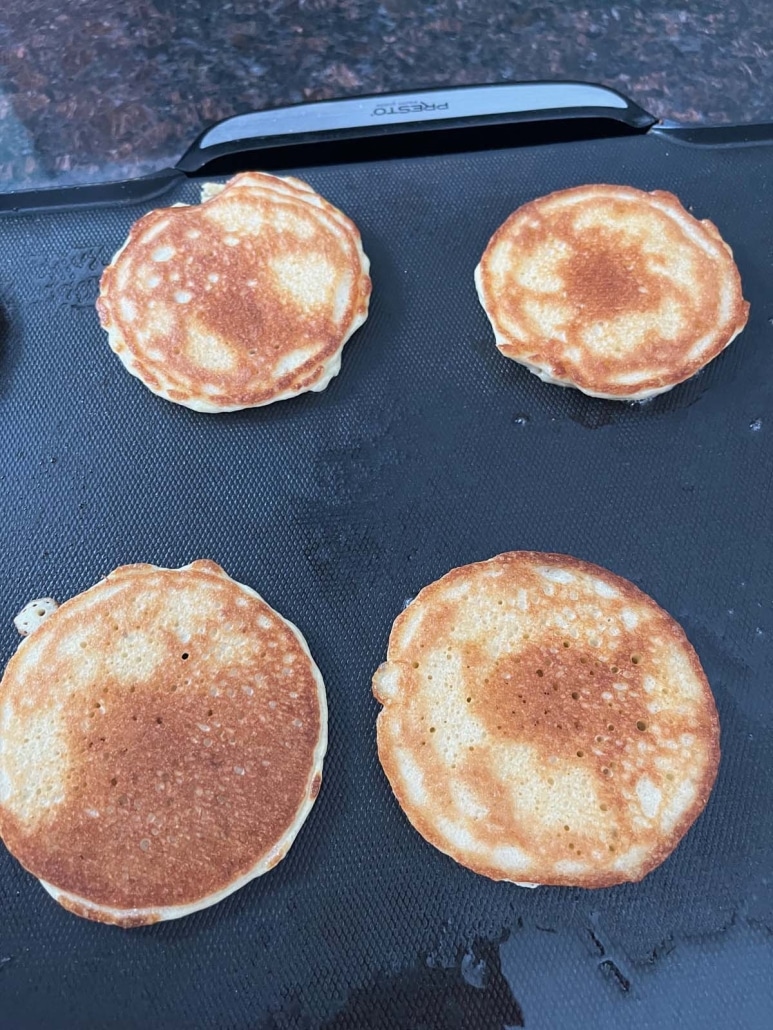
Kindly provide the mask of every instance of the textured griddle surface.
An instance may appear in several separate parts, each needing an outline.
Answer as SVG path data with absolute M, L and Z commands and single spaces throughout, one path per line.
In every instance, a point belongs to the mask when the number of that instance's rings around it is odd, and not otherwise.
M 370 320 L 345 349 L 341 374 L 326 390 L 266 408 L 211 417 L 177 407 L 150 394 L 111 354 L 93 308 L 99 274 L 135 219 L 153 206 L 198 198 L 196 182 L 150 204 L 2 218 L 0 290 L 5 319 L 0 350 L 0 623 L 2 661 L 17 646 L 11 618 L 33 596 L 69 597 L 123 562 L 142 561 L 173 567 L 207 554 L 254 588 L 304 632 L 327 684 L 331 719 L 324 788 L 298 842 L 278 868 L 212 910 L 172 924 L 126 934 L 86 924 L 63 911 L 0 849 L 0 1020 L 14 1026 L 313 1027 L 335 1018 L 337 1027 L 367 1027 L 364 1012 L 387 1012 L 378 1026 L 409 1026 L 398 1013 L 425 1011 L 434 1027 L 515 1025 L 517 1012 L 495 967 L 499 959 L 528 1027 L 620 1025 L 663 1026 L 657 1006 L 669 998 L 685 1027 L 710 1020 L 769 1026 L 769 969 L 773 920 L 771 792 L 773 761 L 771 496 L 773 401 L 773 200 L 771 147 L 708 149 L 639 137 L 288 172 L 301 175 L 355 220 L 372 261 L 374 289 Z M 681 622 L 698 652 L 718 701 L 723 761 L 708 809 L 674 855 L 642 884 L 594 892 L 522 889 L 477 877 L 426 845 L 401 815 L 377 762 L 371 675 L 384 656 L 389 628 L 406 599 L 452 567 L 515 548 L 558 551 L 596 562 L 638 583 Z M 595 180 L 672 190 L 697 217 L 711 217 L 734 250 L 751 310 L 749 327 L 701 376 L 640 408 L 549 387 L 499 353 L 474 291 L 473 270 L 491 234 L 515 207 L 542 193 Z

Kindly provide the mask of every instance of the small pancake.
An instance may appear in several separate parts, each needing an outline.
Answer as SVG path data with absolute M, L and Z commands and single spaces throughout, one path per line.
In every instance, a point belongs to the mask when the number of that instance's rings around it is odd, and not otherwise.
M 518 208 L 493 235 L 474 274 L 480 302 L 493 326 L 497 347 L 506 356 L 522 364 L 546 382 L 574 387 L 592 396 L 640 401 L 664 392 L 693 375 L 719 354 L 745 327 L 749 310 L 730 248 L 710 220 L 696 221 L 673 194 L 663 191 L 645 192 L 625 186 L 589 185 L 550 194 Z
M 369 265 L 355 224 L 304 182 L 257 173 L 244 173 L 223 184 L 205 184 L 201 205 L 180 205 L 150 212 L 133 225 L 127 241 L 103 274 L 97 308 L 111 345 L 129 371 L 162 397 L 202 412 L 218 412 L 265 405 L 310 390 L 321 391 L 340 370 L 342 346 L 367 318 L 370 290 Z
M 201 560 L 176 571 L 147 565 L 126 565 L 55 610 L 19 646 L 0 683 L 0 835 L 9 850 L 65 908 L 90 919 L 130 927 L 180 917 L 217 902 L 278 863 L 286 854 L 318 795 L 327 740 L 327 717 L 324 684 L 301 633 L 249 588 L 233 581 L 214 562 Z
M 427 841 L 465 866 L 494 879 L 532 885 L 599 887 L 640 879 L 669 855 L 707 803 L 719 763 L 719 726 L 714 700 L 697 656 L 677 623 L 633 584 L 597 566 L 564 555 L 514 552 L 456 569 L 424 588 L 393 624 L 386 661 L 375 674 L 372 690 L 383 706 L 377 722 L 378 754 L 394 793 L 411 823 Z

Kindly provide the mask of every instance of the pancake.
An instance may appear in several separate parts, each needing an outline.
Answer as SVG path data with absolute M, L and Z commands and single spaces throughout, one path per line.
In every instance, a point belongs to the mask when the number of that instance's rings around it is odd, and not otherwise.
M 277 864 L 286 854 L 318 795 L 327 737 L 325 687 L 302 634 L 249 588 L 233 581 L 216 563 L 202 560 L 177 570 L 140 565 L 122 566 L 98 584 L 52 611 L 21 645 L 8 664 L 0 688 L 0 835 L 9 850 L 64 908 L 90 919 L 130 927 L 178 917 L 213 904 Z
M 37 628 L 51 614 L 58 608 L 57 602 L 51 598 L 41 598 L 30 601 L 17 615 L 14 620 L 14 625 L 21 636 L 27 636 Z
M 294 177 L 279 177 L 259 172 L 246 172 L 238 174 L 225 183 L 205 183 L 201 190 L 201 201 L 205 202 L 221 194 L 225 189 L 254 188 L 270 191 L 280 196 L 289 196 L 306 202 L 325 211 L 347 231 L 350 231 L 352 224 L 346 215 L 320 195 L 307 183 Z
M 600 887 L 641 879 L 669 855 L 707 803 L 719 762 L 719 725 L 713 697 L 696 655 L 678 624 L 633 584 L 597 566 L 564 555 L 514 552 L 455 569 L 422 590 L 393 624 L 386 661 L 375 674 L 372 690 L 383 706 L 377 721 L 378 752 L 384 771 L 407 818 L 427 841 L 466 867 L 494 879 L 532 885 Z
M 371 285 L 368 262 L 355 223 L 303 182 L 259 173 L 244 173 L 223 184 L 205 184 L 200 205 L 179 205 L 150 212 L 133 225 L 128 238 L 102 276 L 97 309 L 110 344 L 128 370 L 156 394 L 197 411 L 218 412 L 265 405 L 309 391 L 322 391 L 340 370 L 342 347 L 367 318 Z
M 749 310 L 731 250 L 710 220 L 699 221 L 686 211 L 675 195 L 663 191 L 645 192 L 625 186 L 588 185 L 543 196 L 517 209 L 493 235 L 474 274 L 478 295 L 494 331 L 497 346 L 504 355 L 524 365 L 545 382 L 575 387 L 590 396 L 641 401 L 666 391 L 695 374 L 722 351 L 745 326 Z

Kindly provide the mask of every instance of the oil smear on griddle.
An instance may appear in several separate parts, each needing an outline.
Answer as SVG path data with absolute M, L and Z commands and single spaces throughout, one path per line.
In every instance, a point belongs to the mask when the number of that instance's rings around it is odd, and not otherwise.
M 454 963 L 448 966 L 435 961 L 432 955 L 421 960 L 413 967 L 375 978 L 367 985 L 352 992 L 343 1008 L 324 1026 L 324 1030 L 413 1030 L 420 1027 L 455 1028 L 462 1030 L 503 1030 L 525 1026 L 524 1015 L 502 970 L 499 948 L 502 942 L 478 940 L 471 946 L 458 952 Z

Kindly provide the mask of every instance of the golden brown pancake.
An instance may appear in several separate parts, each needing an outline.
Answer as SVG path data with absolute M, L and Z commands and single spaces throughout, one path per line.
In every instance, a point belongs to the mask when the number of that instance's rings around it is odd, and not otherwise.
M 91 919 L 130 927 L 178 917 L 215 903 L 282 860 L 317 797 L 328 735 L 324 684 L 301 633 L 248 588 L 233 581 L 212 561 L 198 561 L 177 571 L 141 564 L 121 567 L 100 583 L 57 608 L 21 643 L 0 684 L 0 835 L 10 851 L 65 908 Z
M 604 886 L 641 879 L 670 854 L 707 803 L 719 762 L 719 725 L 713 697 L 697 656 L 677 623 L 636 586 L 598 566 L 562 555 L 516 551 L 456 569 L 424 588 L 393 624 L 386 661 L 375 674 L 372 689 L 383 706 L 377 723 L 378 754 L 394 793 L 412 824 L 431 844 L 478 873 L 527 885 Z
M 304 182 L 257 173 L 244 173 L 224 185 L 206 184 L 201 205 L 180 205 L 150 212 L 133 225 L 128 239 L 103 274 L 97 308 L 112 347 L 128 369 L 160 396 L 199 411 L 216 412 L 264 405 L 310 390 L 321 391 L 340 370 L 342 346 L 367 318 L 370 290 L 369 265 L 355 224 Z
M 307 183 L 295 177 L 280 177 L 260 172 L 244 172 L 236 175 L 225 183 L 204 183 L 201 192 L 201 201 L 206 201 L 222 193 L 225 189 L 248 188 L 260 188 L 271 191 L 281 196 L 290 196 L 304 201 L 324 210 L 348 232 L 351 230 L 352 223 L 345 214 L 320 195 Z
M 672 193 L 657 191 L 648 193 L 625 186 L 589 185 L 550 194 L 519 207 L 494 234 L 474 274 L 479 297 L 493 328 L 498 348 L 506 356 L 526 366 L 546 382 L 575 387 L 592 396 L 640 401 L 668 390 L 688 378 L 717 356 L 745 327 L 749 309 L 731 251 L 712 222 L 695 220 Z

